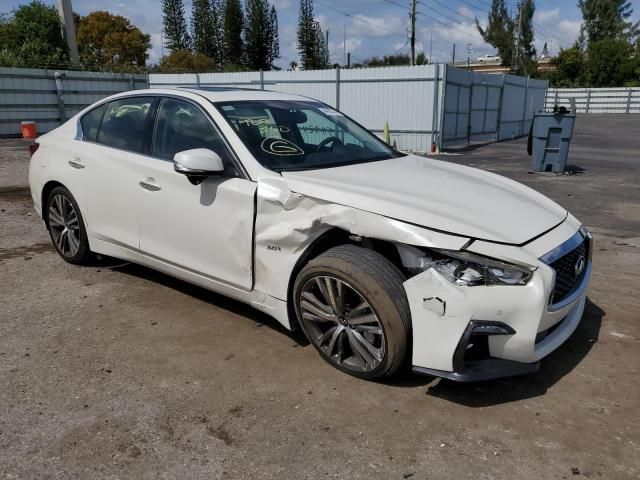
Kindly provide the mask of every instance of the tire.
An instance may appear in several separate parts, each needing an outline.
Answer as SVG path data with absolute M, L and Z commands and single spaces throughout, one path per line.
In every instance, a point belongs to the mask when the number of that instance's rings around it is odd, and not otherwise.
M 387 258 L 372 250 L 349 244 L 332 248 L 307 263 L 298 274 L 293 287 L 293 298 L 296 315 L 304 333 L 325 361 L 341 371 L 357 377 L 370 380 L 383 378 L 392 375 L 404 362 L 410 343 L 411 329 L 410 310 L 403 285 L 404 275 Z
M 46 199 L 44 220 L 53 244 L 57 252 L 66 262 L 77 265 L 88 264 L 94 257 L 90 250 L 84 221 L 77 203 L 71 193 L 64 187 L 60 186 L 53 189 Z

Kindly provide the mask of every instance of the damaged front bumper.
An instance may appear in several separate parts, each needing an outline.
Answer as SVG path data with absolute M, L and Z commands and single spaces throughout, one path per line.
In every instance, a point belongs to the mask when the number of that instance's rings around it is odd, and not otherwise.
M 413 326 L 413 342 L 412 363 L 414 372 L 465 382 L 486 380 L 538 372 L 539 361 L 564 343 L 576 329 L 583 314 L 591 271 L 590 258 L 574 288 L 558 302 L 550 304 L 555 281 L 555 271 L 541 260 L 531 280 L 525 286 L 483 286 L 463 287 L 453 284 L 431 269 L 407 280 L 404 285 L 410 304 Z M 573 236 L 566 244 L 576 241 Z

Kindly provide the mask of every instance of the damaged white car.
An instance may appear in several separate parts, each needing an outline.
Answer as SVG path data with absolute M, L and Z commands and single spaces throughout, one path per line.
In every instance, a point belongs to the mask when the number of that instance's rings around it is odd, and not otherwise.
M 407 362 L 414 371 L 461 381 L 481 380 L 537 371 L 538 361 L 562 344 L 576 328 L 583 314 L 591 268 L 592 238 L 576 219 L 553 201 L 520 184 L 489 172 L 398 152 L 334 108 L 307 98 L 266 91 L 194 88 L 141 90 L 112 96 L 89 107 L 31 146 L 30 191 L 58 252 L 67 262 L 81 264 L 97 253 L 139 263 L 247 303 L 277 319 L 289 329 L 301 328 L 326 362 L 349 374 L 369 379 L 390 375 Z

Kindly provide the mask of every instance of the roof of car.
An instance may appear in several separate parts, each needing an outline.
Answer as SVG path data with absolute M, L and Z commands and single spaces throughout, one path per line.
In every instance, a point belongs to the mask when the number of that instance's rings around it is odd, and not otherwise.
M 202 96 L 213 102 L 239 101 L 246 100 L 299 100 L 308 101 L 312 99 L 306 97 L 273 91 L 245 88 L 220 87 L 200 86 L 202 87 L 193 86 L 174 88 L 176 87 L 154 88 L 146 90 L 153 93 L 167 93 L 188 92 Z M 136 95 L 144 92 L 140 90 L 135 90 Z

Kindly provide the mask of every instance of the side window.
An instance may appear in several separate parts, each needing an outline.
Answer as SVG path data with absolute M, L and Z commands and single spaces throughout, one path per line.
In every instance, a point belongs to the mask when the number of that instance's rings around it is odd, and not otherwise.
M 109 103 L 106 109 L 100 128 L 97 141 L 102 144 L 121 149 L 137 152 L 143 152 L 144 132 L 146 123 L 148 119 L 151 105 L 154 99 L 150 97 L 132 97 L 113 101 Z
M 98 132 L 103 115 L 107 107 L 107 103 L 90 111 L 83 116 L 80 121 L 83 134 L 83 139 L 88 141 L 95 142 L 98 136 Z
M 229 176 L 240 176 L 222 138 L 210 121 L 202 111 L 191 103 L 171 98 L 164 98 L 158 110 L 155 130 L 152 145 L 152 156 L 162 159 L 172 161 L 176 153 L 187 150 L 199 148 L 209 149 L 217 153 L 221 158 L 225 167 L 225 174 Z

